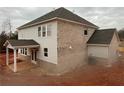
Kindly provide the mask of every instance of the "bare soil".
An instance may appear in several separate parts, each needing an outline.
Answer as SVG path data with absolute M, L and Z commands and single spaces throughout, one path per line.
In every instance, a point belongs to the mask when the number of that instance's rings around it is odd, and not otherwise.
M 119 61 L 114 63 L 111 67 L 107 67 L 100 65 L 93 64 L 91 65 L 86 65 L 80 68 L 78 68 L 72 71 L 60 76 L 53 76 L 47 75 L 40 70 L 40 68 L 33 68 L 29 70 L 23 71 L 17 73 L 13 73 L 6 65 L 5 67 L 5 54 L 1 54 L 0 57 L 0 63 L 3 64 L 0 68 L 0 85 L 8 85 L 13 86 L 11 85 L 24 86 L 28 85 L 30 86 L 35 85 L 33 86 L 38 86 L 42 85 L 47 86 L 66 86 L 117 86 L 124 85 L 124 63 L 123 59 L 119 60 Z M 13 56 L 11 55 L 10 55 L 11 57 Z

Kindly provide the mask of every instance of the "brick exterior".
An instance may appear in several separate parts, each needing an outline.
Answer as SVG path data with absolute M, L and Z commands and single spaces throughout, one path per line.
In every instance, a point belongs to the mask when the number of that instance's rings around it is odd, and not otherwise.
M 87 51 L 86 42 L 91 35 L 89 34 L 86 38 L 83 34 L 85 29 L 88 29 L 85 26 L 79 25 L 72 23 L 64 21 L 58 21 L 57 28 L 58 26 L 57 31 L 58 31 L 57 34 L 57 41 L 58 57 L 58 62 L 57 66 L 58 68 L 58 72 L 61 73 L 61 72 L 63 73 L 67 71 L 71 70 L 77 67 L 79 67 L 87 63 Z M 94 31 L 94 29 L 88 28 L 90 33 L 92 34 Z

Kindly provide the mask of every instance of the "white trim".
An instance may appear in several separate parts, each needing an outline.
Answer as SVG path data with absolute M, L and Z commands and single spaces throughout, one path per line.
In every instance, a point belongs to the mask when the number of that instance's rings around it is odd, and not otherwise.
M 93 28 L 98 28 L 100 27 L 96 27 L 89 25 L 78 22 L 70 20 L 57 17 L 57 19 L 58 19 L 70 22 L 75 23 L 80 25 L 87 26 Z
M 86 44 L 89 46 L 107 46 L 107 47 L 111 44 Z
M 52 31 L 50 31 L 50 36 L 48 36 L 48 27 L 49 27 L 49 23 L 48 24 L 41 25 L 41 36 L 39 37 L 46 38 L 46 37 L 50 37 L 51 36 Z M 43 29 L 42 28 L 43 28 L 43 26 L 45 27 L 45 36 L 43 36 Z M 51 30 L 51 29 L 50 30 Z
M 41 46 L 39 45 L 30 45 L 26 46 L 13 46 L 16 48 L 33 48 Z
M 41 37 L 41 31 L 42 27 L 40 26 L 39 26 L 38 26 L 37 30 L 38 34 L 38 37 Z M 40 27 L 40 31 L 39 28 Z
M 19 53 L 24 56 L 28 56 L 28 53 L 26 55 L 25 52 L 26 54 L 25 49 L 27 49 L 27 53 L 28 51 L 28 49 L 27 48 L 20 48 L 20 51 L 23 51 Z M 24 50 L 24 55 L 23 53 Z
M 14 47 L 11 45 L 8 40 L 4 43 L 4 46 L 6 46 L 7 48 L 14 49 Z M 7 43 L 8 43 L 8 44 Z M 6 44 L 7 44 L 7 45 Z
M 47 27 L 48 25 L 46 23 L 46 38 L 47 36 L 47 30 L 48 32 Z
M 14 72 L 17 72 L 17 67 L 16 56 L 16 49 L 14 49 Z
M 41 25 L 41 30 L 42 36 L 40 37 L 45 38 L 47 37 L 47 24 L 43 25 Z M 44 26 L 45 28 L 45 36 L 43 36 L 43 31 L 44 33 L 43 28 Z
M 41 45 L 33 45 L 21 46 L 12 46 L 11 43 L 9 43 L 8 39 L 4 44 L 5 47 L 6 43 L 8 43 L 7 47 L 11 49 L 18 48 L 30 48 L 39 47 Z M 9 44 L 11 47 L 8 47 Z
M 43 55 L 45 56 L 43 57 L 49 57 L 49 49 L 47 48 L 46 47 L 42 49 L 44 50 L 43 51 Z M 44 51 L 45 48 L 46 48 L 47 50 L 47 52 Z M 47 54 L 47 56 L 44 55 L 46 52 Z
M 83 33 L 85 37 L 86 36 L 88 36 L 88 32 L 88 30 L 84 29 Z M 87 33 L 86 35 L 85 34 L 85 31 L 87 31 L 86 33 Z
M 33 50 L 31 51 L 31 61 L 33 64 L 38 64 L 36 63 L 36 60 L 35 60 L 37 57 L 36 57 L 37 56 L 37 51 L 36 50 Z M 32 60 L 32 52 L 33 52 L 33 60 Z M 36 55 L 35 55 L 35 52 L 36 52 Z M 35 58 L 36 57 L 36 58 Z
M 19 27 L 18 29 L 17 27 L 18 31 L 25 28 L 36 25 L 46 22 L 51 21 L 57 18 L 58 17 L 55 17 L 44 21 L 35 23 L 30 25 L 25 26 L 21 28 Z

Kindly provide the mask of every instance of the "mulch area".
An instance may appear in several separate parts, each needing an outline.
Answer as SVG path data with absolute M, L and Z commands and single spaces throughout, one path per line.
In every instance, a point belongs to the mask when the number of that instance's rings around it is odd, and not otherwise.
M 122 60 L 118 60 L 118 62 L 115 62 L 111 67 L 107 67 L 94 64 L 90 65 L 86 65 L 80 68 L 78 68 L 72 71 L 60 76 L 50 76 L 43 74 L 40 70 L 40 68 L 33 68 L 30 70 L 20 72 L 16 73 L 14 73 L 5 66 L 4 66 L 2 70 L 0 70 L 1 79 L 0 80 L 0 85 L 49 85 L 47 86 L 51 85 L 56 86 L 54 85 L 61 86 L 65 85 L 68 86 L 119 86 L 124 85 L 124 59 L 120 59 Z M 4 61 L 3 59 L 2 61 Z M 4 55 L 3 56 L 4 58 Z M 12 58 L 12 55 L 11 56 Z

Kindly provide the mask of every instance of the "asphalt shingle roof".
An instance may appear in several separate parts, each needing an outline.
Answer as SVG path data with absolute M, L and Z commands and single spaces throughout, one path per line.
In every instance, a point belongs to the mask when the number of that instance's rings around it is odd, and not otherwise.
M 47 13 L 47 14 L 40 17 L 34 20 L 23 25 L 18 28 L 19 29 L 23 29 L 21 28 L 28 27 L 30 25 L 41 22 L 46 20 L 51 19 L 56 17 L 65 19 L 77 22 L 88 25 L 93 27 L 97 28 L 99 27 L 90 22 L 77 15 L 66 9 L 62 7 L 60 8 L 59 8 L 51 12 Z
M 32 46 L 36 45 L 39 45 L 36 41 L 32 40 L 8 40 L 11 45 L 14 46 L 29 46 L 34 45 Z
M 96 30 L 89 40 L 88 41 L 87 43 L 90 44 L 110 44 L 111 41 L 115 31 L 117 30 L 115 29 L 102 29 L 100 30 Z

